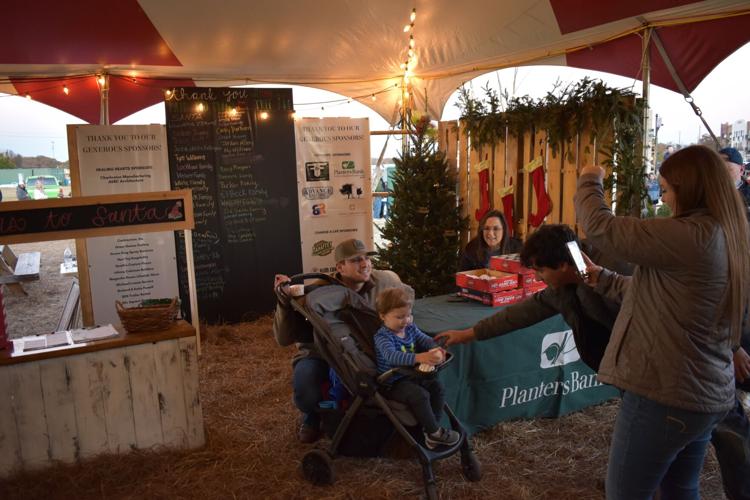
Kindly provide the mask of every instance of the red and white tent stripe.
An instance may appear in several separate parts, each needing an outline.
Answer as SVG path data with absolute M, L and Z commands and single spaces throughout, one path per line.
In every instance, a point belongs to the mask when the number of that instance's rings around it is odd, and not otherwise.
M 11 2 L 3 8 L 4 41 L 0 46 L 0 91 L 26 95 L 92 122 L 99 122 L 99 89 L 92 75 L 104 72 L 110 75 L 110 118 L 113 122 L 163 99 L 162 89 L 177 86 L 223 86 L 256 83 L 288 83 L 323 88 L 360 100 L 394 122 L 402 71 L 399 66 L 406 58 L 409 35 L 402 30 L 413 6 L 418 10 L 414 28 L 417 62 L 412 82 L 420 110 L 426 107 L 433 116 L 439 116 L 448 97 L 463 82 L 494 69 L 531 64 L 556 64 L 599 70 L 637 78 L 640 72 L 643 28 L 653 26 L 686 88 L 691 91 L 723 59 L 750 40 L 750 6 L 746 0 L 711 0 L 695 2 L 680 0 L 475 0 L 469 3 L 444 0 L 416 0 L 411 4 L 400 1 L 328 0 L 319 3 L 300 0 L 224 0 L 220 2 L 193 0 L 119 0 L 115 2 L 33 0 L 29 3 Z M 677 87 L 655 48 L 651 47 L 652 83 L 677 91 Z M 71 90 L 68 96 L 61 91 L 64 85 Z

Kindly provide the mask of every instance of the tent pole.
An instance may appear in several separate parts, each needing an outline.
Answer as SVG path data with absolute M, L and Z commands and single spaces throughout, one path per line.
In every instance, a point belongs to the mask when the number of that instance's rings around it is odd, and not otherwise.
M 647 28 L 643 33 L 643 46 L 641 67 L 642 79 L 642 93 L 643 105 L 642 128 L 642 156 L 646 167 L 646 171 L 650 172 L 653 165 L 650 149 L 651 140 L 649 140 L 650 120 L 650 75 L 651 71 L 650 56 L 650 41 L 653 28 Z
M 720 142 L 704 118 L 701 110 L 695 103 L 693 98 L 681 79 L 678 74 L 657 33 L 655 31 L 653 35 L 655 47 L 656 47 L 663 61 L 673 80 L 678 87 L 685 100 L 692 108 L 694 112 L 702 122 L 711 136 L 718 150 L 720 147 Z
M 110 125 L 109 110 L 109 85 L 110 81 L 107 72 L 97 77 L 99 85 L 100 95 L 100 125 Z
M 408 81 L 406 77 L 402 78 L 401 95 L 401 122 L 402 142 L 402 157 L 406 157 L 408 152 L 408 120 L 410 115 L 409 110 L 409 100 L 410 96 L 408 94 Z

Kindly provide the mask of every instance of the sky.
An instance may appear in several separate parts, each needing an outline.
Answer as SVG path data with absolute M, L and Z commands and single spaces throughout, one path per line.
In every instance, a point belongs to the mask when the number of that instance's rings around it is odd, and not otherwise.
M 23 97 L 0 94 L 0 152 L 9 150 L 24 156 L 44 155 L 63 161 L 68 160 L 66 124 L 83 124 L 82 120 L 59 110 Z M 750 44 L 746 44 L 718 65 L 691 94 L 715 134 L 719 135 L 721 123 L 750 118 L 750 93 L 747 89 L 747 71 L 750 66 Z M 630 88 L 639 95 L 643 87 L 640 81 L 600 72 L 553 66 L 527 66 L 489 73 L 467 83 L 478 97 L 483 96 L 482 88 L 488 83 L 495 89 L 500 85 L 514 96 L 528 95 L 537 98 L 552 90 L 555 82 L 570 83 L 579 81 L 585 76 L 602 79 L 608 86 Z M 685 145 L 696 142 L 707 131 L 680 94 L 651 85 L 651 112 L 660 115 L 663 124 L 658 135 L 659 142 Z M 344 97 L 325 91 L 301 87 L 293 87 L 295 108 L 299 116 L 312 117 L 331 116 L 360 118 L 370 117 L 370 130 L 387 130 L 387 121 L 359 102 L 330 102 Z M 159 103 L 122 120 L 117 124 L 138 124 L 165 123 L 164 104 Z M 379 156 L 387 139 L 386 157 L 397 155 L 401 142 L 393 137 L 375 136 L 371 142 L 371 157 Z M 444 109 L 442 120 L 457 120 L 460 114 L 455 93 Z

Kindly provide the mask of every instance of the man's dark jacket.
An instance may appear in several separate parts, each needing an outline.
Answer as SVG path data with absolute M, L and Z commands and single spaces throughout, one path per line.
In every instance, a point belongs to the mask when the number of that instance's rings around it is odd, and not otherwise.
M 494 315 L 479 322 L 473 327 L 478 340 L 484 340 L 509 333 L 513 331 L 533 325 L 557 314 L 561 314 L 566 322 L 571 327 L 577 348 L 582 360 L 596 372 L 607 345 L 613 325 L 619 309 L 618 304 L 600 295 L 590 287 L 584 284 L 572 284 L 556 289 L 548 287 L 522 302 L 508 306 Z

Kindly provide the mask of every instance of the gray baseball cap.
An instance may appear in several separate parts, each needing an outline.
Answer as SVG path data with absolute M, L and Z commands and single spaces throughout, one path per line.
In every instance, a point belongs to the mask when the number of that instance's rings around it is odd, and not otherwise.
M 366 255 L 370 256 L 378 254 L 374 251 L 368 251 L 364 243 L 358 239 L 352 238 L 343 241 L 336 246 L 335 251 L 335 260 L 337 263 L 350 258 L 360 255 Z

